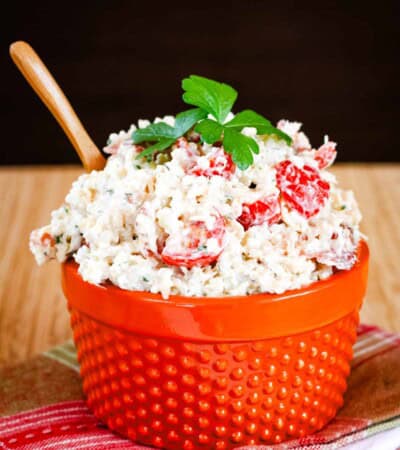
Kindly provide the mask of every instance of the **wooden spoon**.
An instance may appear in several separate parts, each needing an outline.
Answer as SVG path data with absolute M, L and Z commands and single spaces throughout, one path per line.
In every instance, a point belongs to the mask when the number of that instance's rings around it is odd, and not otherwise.
M 28 43 L 21 41 L 16 41 L 10 47 L 10 55 L 14 62 L 25 78 L 61 126 L 78 154 L 86 170 L 90 171 L 95 169 L 99 170 L 103 168 L 105 164 L 105 159 L 97 147 L 87 133 L 68 100 L 57 83 L 32 47 Z

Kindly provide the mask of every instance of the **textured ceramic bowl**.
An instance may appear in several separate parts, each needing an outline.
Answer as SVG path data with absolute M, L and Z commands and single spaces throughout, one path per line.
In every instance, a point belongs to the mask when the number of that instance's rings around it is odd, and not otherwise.
M 247 444 L 272 444 L 307 435 L 320 429 L 333 418 L 342 404 L 358 322 L 358 314 L 366 289 L 368 259 L 368 246 L 362 241 L 357 264 L 349 271 L 338 272 L 327 280 L 317 282 L 305 288 L 280 295 L 263 294 L 237 297 L 213 298 L 192 298 L 176 296 L 164 301 L 159 295 L 142 292 L 125 291 L 111 285 L 97 286 L 84 282 L 77 272 L 77 265 L 72 262 L 63 263 L 63 289 L 68 301 L 87 403 L 97 417 L 113 430 L 137 442 L 167 449 L 230 448 Z

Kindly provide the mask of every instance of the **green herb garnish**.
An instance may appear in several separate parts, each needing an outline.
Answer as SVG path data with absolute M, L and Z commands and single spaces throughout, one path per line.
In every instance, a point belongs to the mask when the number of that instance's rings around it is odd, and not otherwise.
M 183 95 L 184 102 L 191 105 L 197 106 L 213 116 L 219 123 L 223 123 L 231 110 L 237 98 L 237 91 L 228 85 L 195 75 L 191 75 L 190 77 L 183 80 L 182 83 L 182 87 L 185 92 Z
M 138 144 L 144 142 L 155 142 L 154 144 L 147 148 L 138 155 L 138 157 L 146 157 L 158 151 L 164 150 L 170 147 L 176 140 L 187 132 L 200 120 L 205 118 L 207 114 L 203 109 L 196 108 L 177 114 L 174 127 L 162 122 L 151 124 L 145 128 L 136 130 L 132 135 L 133 143 Z
M 259 146 L 253 138 L 244 135 L 240 132 L 246 127 L 256 128 L 258 135 L 272 135 L 284 140 L 290 145 L 292 141 L 290 137 L 275 127 L 266 118 L 251 110 L 245 110 L 236 114 L 232 120 L 225 122 L 237 98 L 237 91 L 228 85 L 195 75 L 192 75 L 182 81 L 182 87 L 184 91 L 183 98 L 184 102 L 198 108 L 186 111 L 177 115 L 174 128 L 162 122 L 135 131 L 132 136 L 133 142 L 137 144 L 144 142 L 153 143 L 138 155 L 138 157 L 148 157 L 154 153 L 168 149 L 177 139 L 185 134 L 192 128 L 200 134 L 202 141 L 212 145 L 221 140 L 226 152 L 231 154 L 234 162 L 243 171 L 253 163 L 253 154 L 259 154 Z M 209 114 L 213 119 L 208 118 Z

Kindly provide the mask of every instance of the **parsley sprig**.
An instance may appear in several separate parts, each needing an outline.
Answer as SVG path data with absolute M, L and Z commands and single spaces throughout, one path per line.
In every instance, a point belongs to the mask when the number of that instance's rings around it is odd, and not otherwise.
M 155 142 L 139 154 L 140 157 L 146 157 L 158 151 L 164 150 L 168 148 L 180 137 L 186 133 L 199 121 L 207 116 L 207 112 L 199 108 L 191 109 L 178 114 L 175 120 L 175 126 L 173 127 L 163 122 L 155 123 L 151 124 L 145 128 L 136 130 L 132 135 L 133 141 L 136 144 L 147 142 Z
M 174 128 L 163 122 L 149 125 L 145 128 L 136 130 L 131 137 L 136 145 L 143 142 L 153 143 L 138 155 L 141 157 L 148 157 L 154 153 L 168 149 L 176 140 L 194 127 L 195 131 L 200 134 L 202 140 L 210 145 L 222 140 L 225 151 L 231 154 L 234 162 L 243 171 L 253 163 L 253 154 L 259 154 L 259 146 L 254 139 L 241 133 L 244 127 L 252 127 L 256 129 L 258 135 L 272 135 L 291 144 L 291 138 L 280 130 L 274 127 L 266 118 L 251 110 L 245 110 L 236 114 L 234 118 L 226 123 L 226 119 L 232 108 L 237 98 L 237 91 L 228 85 L 195 75 L 192 75 L 182 81 L 182 87 L 184 91 L 183 98 L 184 102 L 197 108 L 188 110 L 177 115 Z

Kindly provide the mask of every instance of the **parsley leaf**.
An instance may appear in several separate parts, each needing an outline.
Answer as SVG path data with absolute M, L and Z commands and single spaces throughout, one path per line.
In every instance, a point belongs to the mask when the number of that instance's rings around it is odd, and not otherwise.
M 198 121 L 207 117 L 207 112 L 199 108 L 194 108 L 196 109 L 191 109 L 177 114 L 175 122 L 175 127 L 177 137 L 181 137 L 183 135 L 193 127 Z
M 235 115 L 235 116 L 232 120 L 224 124 L 224 128 L 231 128 L 235 129 L 239 131 L 245 127 L 251 127 L 256 128 L 258 135 L 274 135 L 285 140 L 289 144 L 291 144 L 291 138 L 280 130 L 274 127 L 271 122 L 266 119 L 254 111 L 250 110 L 245 110 Z
M 151 124 L 143 129 L 136 130 L 132 135 L 133 142 L 137 144 L 147 142 L 152 144 L 139 154 L 137 158 L 148 157 L 154 153 L 163 151 L 172 146 L 177 139 L 185 134 L 194 127 L 195 131 L 200 134 L 202 141 L 211 145 L 221 140 L 226 152 L 231 154 L 234 163 L 243 171 L 253 163 L 253 154 L 259 154 L 259 147 L 255 139 L 244 135 L 240 132 L 246 127 L 252 127 L 256 129 L 258 135 L 273 135 L 290 145 L 292 140 L 288 135 L 273 126 L 270 121 L 254 111 L 250 110 L 240 111 L 231 121 L 225 122 L 237 98 L 237 91 L 226 84 L 195 75 L 191 75 L 182 81 L 182 87 L 184 91 L 183 98 L 184 102 L 197 107 L 177 114 L 174 127 L 162 122 Z M 215 120 L 208 119 L 208 115 L 212 116 Z
M 132 139 L 135 144 L 138 144 L 144 142 L 156 142 L 156 143 L 148 147 L 137 156 L 137 158 L 147 157 L 156 152 L 159 152 L 165 150 L 171 146 L 178 138 L 182 136 L 194 126 L 199 120 L 203 119 L 207 116 L 207 112 L 198 108 L 196 108 L 177 114 L 175 122 L 175 126 L 173 127 L 163 122 L 148 125 L 146 128 L 136 130 L 132 135 Z
M 237 91 L 228 85 L 195 75 L 191 75 L 190 77 L 183 80 L 182 83 L 182 87 L 185 92 L 183 95 L 184 102 L 192 105 L 197 106 L 211 114 L 218 122 L 223 123 L 234 104 L 237 98 Z
M 245 127 L 252 127 L 256 128 L 259 134 L 265 134 L 269 129 L 273 128 L 272 124 L 266 119 L 262 116 L 251 110 L 245 110 L 235 115 L 235 117 L 230 121 L 223 125 L 228 128 L 233 128 L 239 130 L 243 129 Z
M 205 119 L 196 125 L 195 131 L 199 133 L 204 141 L 209 144 L 213 144 L 217 141 L 221 139 L 222 134 L 223 130 L 223 126 L 213 120 Z
M 211 145 L 223 138 L 224 150 L 232 154 L 233 160 L 238 167 L 243 170 L 253 163 L 253 153 L 258 154 L 259 150 L 257 142 L 253 139 L 240 133 L 244 127 L 254 127 L 259 135 L 274 135 L 290 144 L 291 138 L 273 126 L 266 118 L 251 110 L 245 110 L 238 113 L 230 122 L 224 123 L 237 97 L 237 92 L 228 85 L 195 75 L 183 80 L 182 85 L 184 92 L 183 99 L 186 103 L 197 106 L 212 115 L 217 121 L 206 119 L 199 121 L 194 130 L 199 133 L 203 141 Z
M 138 154 L 137 158 L 140 158 L 147 157 L 158 151 L 161 151 L 166 149 L 170 147 L 176 140 L 175 138 L 171 139 L 165 138 L 161 138 L 158 142 L 148 147 L 144 150 Z
M 259 149 L 258 145 L 255 140 L 250 137 L 246 136 L 242 134 L 238 131 L 232 129 L 226 128 L 224 131 L 223 145 L 226 152 L 230 153 L 235 164 L 242 170 L 247 169 L 253 162 L 253 153 L 257 154 L 259 153 Z
M 155 141 L 164 138 L 172 138 L 175 136 L 175 132 L 174 128 L 170 126 L 163 122 L 154 123 L 147 126 L 146 128 L 138 129 L 132 134 L 132 138 L 135 145 L 136 144 L 141 143 L 145 141 Z

